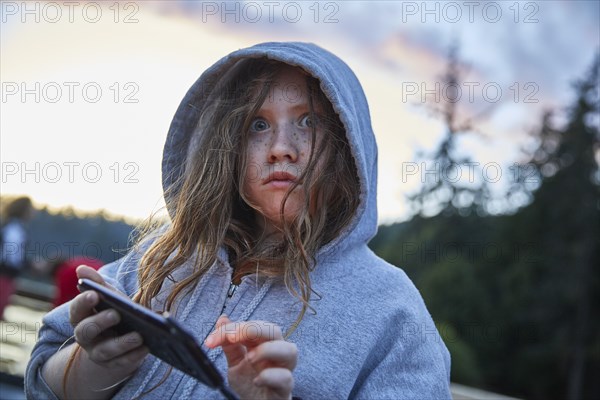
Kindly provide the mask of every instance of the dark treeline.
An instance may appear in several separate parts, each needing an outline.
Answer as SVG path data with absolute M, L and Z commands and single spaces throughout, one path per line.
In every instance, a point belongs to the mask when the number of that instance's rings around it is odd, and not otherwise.
M 133 225 L 123 219 L 110 218 L 106 213 L 101 211 L 87 214 L 75 213 L 72 208 L 66 208 L 52 213 L 46 207 L 37 209 L 33 218 L 28 224 L 29 238 L 27 248 L 27 255 L 30 262 L 46 261 L 51 264 L 66 259 L 79 256 L 99 259 L 105 263 L 113 262 L 125 255 L 127 249 L 130 245 L 130 235 L 134 229 Z M 6 204 L 10 199 L 3 197 L 1 203 Z
M 530 158 L 506 195 L 506 200 L 516 195 L 529 197 L 528 204 L 514 209 L 505 215 L 491 215 L 484 210 L 491 196 L 485 187 L 472 188 L 471 203 L 455 200 L 464 188 L 453 187 L 445 192 L 451 196 L 437 196 L 440 213 L 429 219 L 418 214 L 408 222 L 382 227 L 370 245 L 379 255 L 404 269 L 420 290 L 452 355 L 452 381 L 531 399 L 583 399 L 600 398 L 600 299 L 600 180 L 598 164 L 600 151 L 598 70 L 600 57 L 596 57 L 592 68 L 585 78 L 575 84 L 576 100 L 566 109 L 567 123 L 560 127 L 554 126 L 551 111 L 542 116 L 539 129 L 534 132 L 535 146 L 530 151 Z M 458 132 L 449 124 L 448 134 L 433 158 L 446 165 L 452 163 L 453 136 Z M 425 186 L 412 200 L 418 212 L 444 186 L 452 183 Z

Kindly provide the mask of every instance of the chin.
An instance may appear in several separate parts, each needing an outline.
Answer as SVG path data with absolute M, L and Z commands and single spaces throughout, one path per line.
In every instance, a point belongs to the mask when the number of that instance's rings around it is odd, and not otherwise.
M 271 208 L 263 213 L 268 222 L 269 223 L 281 230 L 282 228 L 280 219 L 279 208 Z M 294 207 L 288 203 L 285 210 L 284 215 L 284 219 L 286 222 L 290 222 L 297 218 L 299 212 L 297 207 Z

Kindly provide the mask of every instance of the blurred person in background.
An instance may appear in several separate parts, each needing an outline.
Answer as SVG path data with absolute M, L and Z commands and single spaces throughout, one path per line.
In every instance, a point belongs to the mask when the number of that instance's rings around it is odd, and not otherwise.
M 2 225 L 0 233 L 0 318 L 4 321 L 4 311 L 16 289 L 15 280 L 23 271 L 28 265 L 25 249 L 27 244 L 28 236 L 26 226 L 28 222 L 33 217 L 34 209 L 30 197 L 19 197 L 5 206 L 2 217 Z

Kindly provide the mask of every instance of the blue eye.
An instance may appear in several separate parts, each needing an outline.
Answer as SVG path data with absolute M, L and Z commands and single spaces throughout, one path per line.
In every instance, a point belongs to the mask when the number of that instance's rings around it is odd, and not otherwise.
M 259 132 L 265 130 L 269 128 L 269 125 L 264 119 L 260 118 L 256 118 L 251 122 L 250 126 L 250 130 L 254 132 Z
M 317 116 L 315 115 L 306 114 L 301 118 L 300 122 L 300 126 L 307 128 L 311 128 L 316 127 L 316 126 L 318 122 Z

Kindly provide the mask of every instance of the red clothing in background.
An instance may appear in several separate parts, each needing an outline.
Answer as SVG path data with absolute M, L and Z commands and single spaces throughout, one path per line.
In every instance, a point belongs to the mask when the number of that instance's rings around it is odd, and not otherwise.
M 54 302 L 55 307 L 69 301 L 75 297 L 80 293 L 77 287 L 77 283 L 78 279 L 76 273 L 77 266 L 86 265 L 97 270 L 103 265 L 102 261 L 93 258 L 85 257 L 76 257 L 66 261 L 59 266 L 55 275 L 55 283 L 57 290 Z

